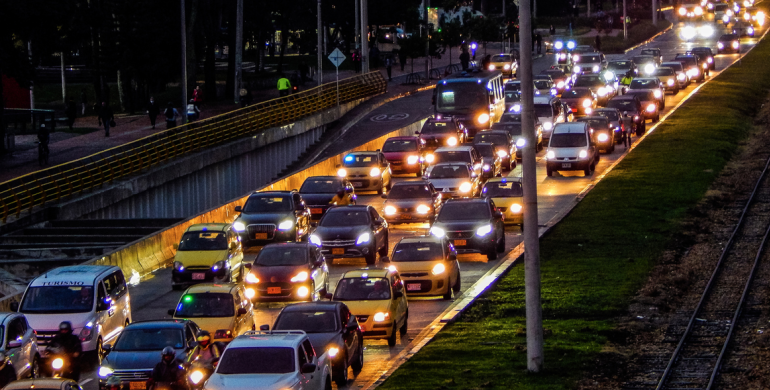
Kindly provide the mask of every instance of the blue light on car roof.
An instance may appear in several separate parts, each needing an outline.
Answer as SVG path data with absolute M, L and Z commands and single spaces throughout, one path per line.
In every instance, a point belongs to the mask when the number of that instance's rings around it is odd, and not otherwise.
M 207 227 L 203 227 L 202 230 L 203 231 L 207 231 Z
M 355 158 L 351 155 L 349 155 L 345 157 L 344 161 L 347 162 L 352 162 L 354 159 Z
M 504 177 L 502 180 L 502 183 L 506 183 L 507 181 L 506 177 L 505 179 Z

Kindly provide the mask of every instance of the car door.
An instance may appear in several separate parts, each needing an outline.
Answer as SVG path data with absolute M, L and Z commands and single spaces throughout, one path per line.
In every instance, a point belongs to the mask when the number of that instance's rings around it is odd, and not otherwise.
M 355 317 L 351 316 L 350 312 L 346 305 L 342 304 L 338 312 L 343 341 L 345 345 L 346 355 L 349 363 L 353 357 L 357 353 L 359 340 L 356 330 L 348 330 L 347 327 Z
M 302 343 L 302 346 L 306 353 L 308 362 L 316 365 L 316 369 L 314 373 L 310 374 L 310 389 L 322 389 L 324 380 L 323 373 L 323 367 L 321 367 L 318 355 L 309 339 L 305 339 Z M 318 351 L 322 353 L 324 351 Z
M 112 298 L 108 296 L 103 282 L 107 278 L 97 281 L 96 292 L 96 315 L 100 330 L 97 335 L 103 337 L 112 333 L 116 326 L 122 326 L 119 321 L 116 314 L 116 305 Z M 103 343 L 111 343 L 118 332 L 116 332 L 111 339 L 103 339 Z
M 242 267 L 243 265 L 243 248 L 238 235 L 233 231 L 231 227 L 226 228 L 226 234 L 228 242 L 228 248 L 229 252 L 228 259 L 230 266 L 231 273 L 237 273 L 239 279 L 243 279 L 244 276 Z
M 24 353 L 23 354 L 25 330 L 22 324 L 21 317 L 17 316 L 13 316 L 6 324 L 5 351 L 6 356 L 10 358 L 10 360 L 16 371 L 18 377 L 25 377 L 27 369 L 26 365 L 28 362 Z
M 383 180 L 384 183 L 391 183 L 392 178 L 391 176 L 390 165 L 383 153 L 379 153 L 380 170 L 381 169 L 382 170 Z
M 328 267 L 323 256 L 320 252 L 317 247 L 311 246 L 309 249 L 309 253 L 308 258 L 313 271 L 312 272 L 312 277 L 315 283 L 316 289 L 319 291 L 324 288 L 328 285 Z
M 372 225 L 372 230 L 374 234 L 375 241 L 375 250 L 376 250 L 385 244 L 385 239 L 387 228 L 386 222 L 380 220 L 380 217 L 376 210 L 372 207 L 369 207 L 370 216 Z
M 391 312 L 396 313 L 394 320 L 399 321 L 397 326 L 400 327 L 404 320 L 407 310 L 407 299 L 403 281 L 397 273 L 391 275 L 392 301 L 391 306 L 392 304 Z M 401 297 L 395 298 L 396 293 L 401 293 Z

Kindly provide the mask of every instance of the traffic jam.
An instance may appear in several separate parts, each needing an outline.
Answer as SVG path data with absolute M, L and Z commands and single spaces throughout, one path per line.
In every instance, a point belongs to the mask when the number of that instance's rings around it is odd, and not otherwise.
M 715 72 L 718 57 L 740 52 L 742 43 L 764 24 L 764 14 L 750 4 L 702 3 L 673 10 L 685 20 L 677 26 L 683 50 L 665 56 L 659 48 L 647 47 L 626 56 L 609 56 L 567 38 L 553 41 L 553 63 L 534 77 L 535 137 L 522 134 L 521 81 L 516 78 L 518 66 L 514 54 L 502 53 L 487 66 L 453 74 L 438 81 L 430 99 L 435 112 L 415 134 L 390 137 L 375 151 L 346 152 L 333 172 L 306 178 L 300 188 L 292 191 L 263 191 L 251 193 L 243 205 L 235 207 L 235 221 L 194 224 L 182 233 L 170 271 L 159 282 L 180 293 L 173 306 L 149 320 L 134 321 L 129 295 L 141 292 L 130 286 L 121 268 L 113 266 L 70 266 L 53 269 L 31 280 L 20 302 L 1 315 L 4 364 L 14 367 L 16 378 L 41 377 L 68 378 L 77 381 L 93 371 L 100 390 L 199 389 L 327 389 L 345 386 L 366 367 L 369 349 L 392 349 L 406 337 L 413 319 L 433 301 L 451 301 L 462 294 L 463 272 L 476 264 L 496 261 L 506 253 L 506 232 L 520 233 L 523 228 L 523 193 L 519 167 L 524 147 L 534 147 L 544 179 L 591 177 L 603 156 L 621 156 L 660 119 L 668 99 L 691 91 Z M 716 38 L 717 30 L 725 33 L 701 47 L 699 38 Z

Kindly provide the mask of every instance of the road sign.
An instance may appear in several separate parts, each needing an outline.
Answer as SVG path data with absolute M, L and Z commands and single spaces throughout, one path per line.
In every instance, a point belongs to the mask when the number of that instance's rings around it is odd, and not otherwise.
M 328 58 L 337 68 L 346 58 L 346 56 L 337 48 L 335 48 L 335 49 L 328 57 Z

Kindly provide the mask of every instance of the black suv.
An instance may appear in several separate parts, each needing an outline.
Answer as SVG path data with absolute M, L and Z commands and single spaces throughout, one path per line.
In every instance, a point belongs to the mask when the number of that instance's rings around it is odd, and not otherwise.
M 477 253 L 486 254 L 488 260 L 497 260 L 497 254 L 503 252 L 505 248 L 505 234 L 502 214 L 495 206 L 491 198 L 472 198 L 470 199 L 450 199 L 445 203 L 430 230 L 430 234 L 440 238 L 446 237 L 458 253 Z
M 607 104 L 607 108 L 615 108 L 622 114 L 626 112 L 633 117 L 634 122 L 635 134 L 639 136 L 643 135 L 646 131 L 646 124 L 644 114 L 640 100 L 635 96 L 627 94 L 628 95 L 617 96 L 611 99 Z
M 310 237 L 310 242 L 320 247 L 323 254 L 328 264 L 332 264 L 335 258 L 364 257 L 368 265 L 373 265 L 377 259 L 377 255 L 386 256 L 388 252 L 388 223 L 377 212 L 374 207 L 367 205 L 349 205 L 329 209 L 319 222 L 317 228 Z
M 337 176 L 315 176 L 306 178 L 299 190 L 300 195 L 305 202 L 310 211 L 312 221 L 320 219 L 330 206 L 329 204 L 339 190 L 343 190 L 352 204 L 356 204 L 356 196 L 353 185 L 345 178 Z
M 272 242 L 291 241 L 300 241 L 307 236 L 310 225 L 310 212 L 297 191 L 274 191 L 270 192 L 258 192 L 250 195 L 243 207 L 237 205 L 234 210 L 240 213 L 233 223 L 233 228 L 240 235 L 243 245 L 247 247 L 267 244 Z

